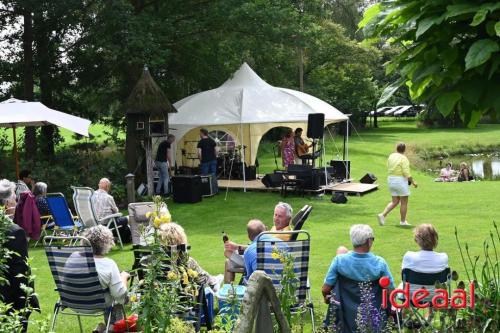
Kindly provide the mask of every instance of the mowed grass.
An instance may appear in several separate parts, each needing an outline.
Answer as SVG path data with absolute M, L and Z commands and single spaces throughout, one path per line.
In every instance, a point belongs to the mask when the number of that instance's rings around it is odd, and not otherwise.
M 350 246 L 348 231 L 351 224 L 362 223 L 371 225 L 375 232 L 374 253 L 383 256 L 389 264 L 396 281 L 400 282 L 400 266 L 404 252 L 418 249 L 413 240 L 412 228 L 399 228 L 399 213 L 395 210 L 387 219 L 386 227 L 378 226 L 376 216 L 390 199 L 385 179 L 386 175 L 385 164 L 387 156 L 393 151 L 396 142 L 403 141 L 412 147 L 455 146 L 477 144 L 500 144 L 500 125 L 481 125 L 472 130 L 464 129 L 430 130 L 417 128 L 414 122 L 381 122 L 381 128 L 366 130 L 350 138 L 349 157 L 352 162 L 352 177 L 357 180 L 369 171 L 378 177 L 379 190 L 360 197 L 350 196 L 347 205 L 333 205 L 325 195 L 323 199 L 294 197 L 285 198 L 297 212 L 305 203 L 315 207 L 304 228 L 311 234 L 310 276 L 313 298 L 318 310 L 317 314 L 322 315 L 325 309 L 321 302 L 321 284 L 338 245 Z M 414 225 L 425 223 L 433 223 L 440 234 L 438 250 L 449 254 L 451 267 L 465 277 L 454 233 L 456 226 L 462 242 L 468 242 L 470 252 L 474 255 L 482 255 L 483 241 L 489 237 L 489 232 L 493 227 L 492 221 L 500 217 L 500 206 L 498 202 L 500 194 L 500 182 L 487 181 L 463 183 L 435 183 L 432 176 L 413 169 L 413 174 L 419 184 L 418 189 L 412 189 L 409 205 L 408 221 Z M 185 228 L 192 248 L 191 254 L 211 274 L 223 273 L 224 262 L 221 230 L 226 231 L 232 241 L 247 243 L 245 225 L 250 218 L 258 218 L 271 227 L 273 206 L 282 199 L 277 193 L 239 192 L 229 192 L 226 201 L 224 193 L 212 198 L 207 198 L 197 204 L 176 204 L 168 201 L 173 218 Z M 29 249 L 36 272 L 36 290 L 40 297 L 43 315 L 35 314 L 33 318 L 50 315 L 57 297 L 43 248 Z M 110 254 L 122 270 L 130 270 L 132 263 L 132 253 L 128 245 L 124 251 L 115 248 Z M 78 332 L 77 320 L 73 317 L 60 317 L 56 332 Z M 261 173 L 274 169 L 274 160 L 270 146 L 261 149 L 268 152 L 259 157 Z M 89 332 L 100 319 L 85 319 L 85 331 Z M 337 155 L 331 142 L 326 148 L 327 160 Z M 341 141 L 340 136 L 336 143 L 340 151 Z M 33 325 L 29 331 L 38 331 Z

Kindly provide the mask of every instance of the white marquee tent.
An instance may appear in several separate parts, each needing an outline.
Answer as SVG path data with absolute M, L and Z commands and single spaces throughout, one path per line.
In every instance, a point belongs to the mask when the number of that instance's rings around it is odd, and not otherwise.
M 236 141 L 237 145 L 245 145 L 248 149 L 243 151 L 243 157 L 248 165 L 253 165 L 257 156 L 258 146 L 263 135 L 274 127 L 288 127 L 292 128 L 301 127 L 307 130 L 307 121 L 309 113 L 325 113 L 325 126 L 329 124 L 348 120 L 347 116 L 329 104 L 313 96 L 299 91 L 271 86 L 259 77 L 247 64 L 243 63 L 233 76 L 218 88 L 198 93 L 187 97 L 173 104 L 179 112 L 169 114 L 169 125 L 175 129 L 169 131 L 177 137 L 176 151 L 176 160 L 180 166 L 186 164 L 180 151 L 195 153 L 200 128 L 206 128 L 210 131 L 215 130 L 221 130 L 231 135 Z

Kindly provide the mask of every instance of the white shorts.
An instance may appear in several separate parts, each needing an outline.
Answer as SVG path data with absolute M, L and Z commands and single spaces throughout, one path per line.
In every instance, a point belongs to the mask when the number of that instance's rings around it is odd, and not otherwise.
M 401 176 L 388 176 L 388 184 L 389 190 L 392 196 L 409 196 L 410 194 L 409 188 L 408 181 L 405 177 Z

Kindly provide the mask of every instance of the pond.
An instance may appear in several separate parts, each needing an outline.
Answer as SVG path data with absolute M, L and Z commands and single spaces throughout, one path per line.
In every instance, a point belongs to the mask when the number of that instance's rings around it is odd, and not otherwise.
M 458 170 L 461 162 L 466 162 L 475 178 L 481 180 L 500 180 L 500 152 L 495 152 L 493 153 L 475 154 L 455 155 L 435 160 L 427 161 L 426 169 L 438 176 L 441 168 L 445 167 L 448 162 L 451 162 L 454 170 Z

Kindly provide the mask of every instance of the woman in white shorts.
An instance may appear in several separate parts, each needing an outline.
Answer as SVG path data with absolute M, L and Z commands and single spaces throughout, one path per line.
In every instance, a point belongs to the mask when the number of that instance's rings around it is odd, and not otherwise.
M 385 223 L 385 217 L 396 207 L 400 204 L 400 225 L 405 226 L 411 225 L 406 220 L 408 202 L 408 198 L 410 194 L 409 185 L 410 183 L 416 188 L 417 184 L 410 175 L 410 167 L 408 158 L 404 154 L 406 147 L 404 143 L 398 143 L 396 147 L 396 151 L 390 155 L 387 162 L 388 172 L 388 185 L 392 198 L 391 202 L 387 205 L 382 213 L 378 214 L 378 221 L 382 227 Z

